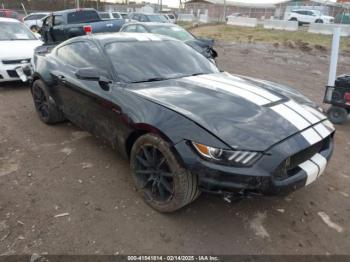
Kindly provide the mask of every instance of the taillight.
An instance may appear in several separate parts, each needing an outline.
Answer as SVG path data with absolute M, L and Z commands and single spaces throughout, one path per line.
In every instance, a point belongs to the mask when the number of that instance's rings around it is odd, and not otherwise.
M 344 96 L 344 99 L 346 103 L 350 103 L 350 92 L 346 92 Z
M 88 25 L 84 26 L 83 25 L 83 29 L 86 34 L 92 34 L 92 26 Z

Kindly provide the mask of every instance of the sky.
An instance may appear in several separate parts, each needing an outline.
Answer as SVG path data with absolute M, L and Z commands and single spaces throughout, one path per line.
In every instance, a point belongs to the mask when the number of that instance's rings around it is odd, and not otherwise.
M 281 0 L 234 0 L 238 2 L 255 3 L 271 3 L 278 2 Z M 173 7 L 178 7 L 179 5 L 179 0 L 163 0 L 163 4 L 166 5 Z M 145 0 L 145 1 L 154 3 L 158 3 L 158 0 Z M 107 1 L 114 2 L 119 2 L 122 0 L 109 0 Z M 143 2 L 140 0 L 136 0 L 138 2 Z M 334 2 L 337 0 L 329 0 Z

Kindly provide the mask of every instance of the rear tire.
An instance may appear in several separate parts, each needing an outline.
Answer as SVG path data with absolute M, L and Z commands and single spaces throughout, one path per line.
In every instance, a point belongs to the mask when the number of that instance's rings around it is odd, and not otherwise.
M 173 212 L 183 207 L 196 199 L 200 194 L 198 187 L 198 180 L 197 176 L 182 168 L 179 162 L 172 151 L 170 145 L 161 138 L 153 134 L 147 134 L 138 138 L 131 149 L 130 164 L 133 178 L 137 189 L 142 196 L 146 203 L 156 210 L 163 213 Z
M 331 106 L 327 112 L 327 115 L 330 121 L 334 124 L 340 124 L 344 123 L 347 119 L 348 114 L 348 110 L 347 110 L 344 108 L 336 106 Z
M 45 84 L 42 80 L 36 80 L 33 84 L 32 90 L 32 94 L 34 102 L 35 107 L 41 121 L 47 124 L 55 124 L 61 122 L 62 122 L 66 119 L 62 113 L 58 108 L 53 99 L 50 97 Z
M 317 23 L 323 23 L 323 20 L 319 19 L 318 19 L 314 22 Z

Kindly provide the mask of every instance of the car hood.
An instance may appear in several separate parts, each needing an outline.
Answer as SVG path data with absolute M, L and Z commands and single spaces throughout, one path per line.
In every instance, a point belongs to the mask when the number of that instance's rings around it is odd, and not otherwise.
M 322 120 L 310 111 L 315 111 L 313 103 L 305 97 L 296 91 L 270 82 L 251 78 L 232 75 L 225 73 L 218 73 L 157 82 L 133 84 L 128 90 L 142 96 L 147 99 L 164 106 L 190 119 L 218 138 L 229 147 L 234 149 L 238 148 L 246 150 L 265 151 L 277 143 L 321 121 Z M 202 143 L 207 141 L 196 141 Z
M 334 19 L 334 17 L 325 15 L 322 15 L 323 18 L 328 19 Z
M 11 41 L 0 41 L 0 49 L 1 51 L 0 56 L 0 60 L 11 60 L 24 59 L 31 58 L 34 54 L 34 49 L 42 44 L 43 43 L 39 40 L 15 40 Z

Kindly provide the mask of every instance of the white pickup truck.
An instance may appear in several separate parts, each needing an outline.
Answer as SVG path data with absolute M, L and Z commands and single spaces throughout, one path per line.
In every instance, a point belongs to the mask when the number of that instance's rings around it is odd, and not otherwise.
M 334 23 L 334 17 L 323 15 L 321 11 L 317 10 L 303 9 L 295 9 L 290 12 L 287 17 L 287 20 L 294 21 L 298 21 L 300 25 L 304 24 L 317 23 L 323 23 L 327 24 Z

